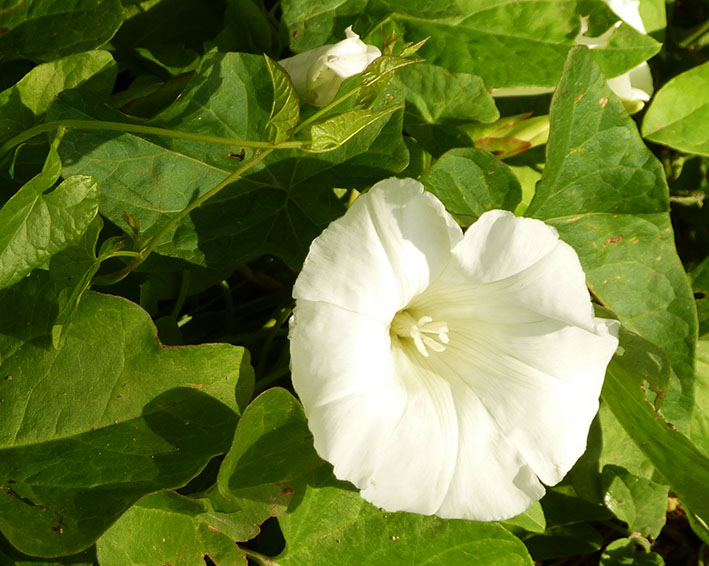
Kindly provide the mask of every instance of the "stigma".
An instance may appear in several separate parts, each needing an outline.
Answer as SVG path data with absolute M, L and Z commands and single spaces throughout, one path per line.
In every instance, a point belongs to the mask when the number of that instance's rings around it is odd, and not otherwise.
M 422 316 L 418 320 L 411 316 L 406 310 L 402 310 L 395 315 L 390 326 L 390 331 L 401 338 L 408 338 L 412 339 L 415 346 L 419 353 L 428 359 L 429 353 L 428 349 L 438 353 L 443 352 L 446 348 L 445 344 L 449 343 L 448 332 L 449 330 L 446 322 L 440 321 L 434 322 L 430 316 Z

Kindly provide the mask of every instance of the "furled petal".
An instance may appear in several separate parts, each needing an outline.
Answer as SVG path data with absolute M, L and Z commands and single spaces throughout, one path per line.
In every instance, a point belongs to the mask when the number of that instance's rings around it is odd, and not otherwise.
M 296 91 L 302 96 L 308 91 L 308 73 L 313 66 L 331 46 L 326 45 L 321 47 L 309 50 L 295 55 L 291 57 L 280 60 L 279 63 L 289 75 Z
M 618 21 L 600 36 L 596 37 L 587 37 L 586 34 L 589 29 L 589 16 L 580 16 L 580 29 L 575 39 L 575 45 L 585 45 L 590 49 L 605 49 L 610 41 L 615 32 L 622 23 L 623 22 Z
M 312 244 L 301 273 L 296 282 L 293 294 L 295 298 L 334 304 L 351 311 L 367 315 L 388 325 L 396 312 L 406 305 L 412 297 L 422 292 L 447 264 L 452 247 L 462 239 L 462 232 L 437 199 L 428 193 L 424 193 L 422 185 L 411 179 L 400 180 L 392 178 L 380 182 L 370 189 L 365 198 L 359 197 L 344 216 L 332 223 Z

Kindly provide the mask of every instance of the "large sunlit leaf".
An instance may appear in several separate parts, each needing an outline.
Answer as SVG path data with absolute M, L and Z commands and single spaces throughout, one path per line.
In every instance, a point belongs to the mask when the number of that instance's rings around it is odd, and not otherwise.
M 0 4 L 2 33 L 0 33 L 0 60 L 25 59 L 44 61 L 99 47 L 110 40 L 123 20 L 123 12 L 120 0 L 75 0 L 68 2 L 61 0 L 3 0 Z
M 627 539 L 618 539 L 607 545 L 600 557 L 599 566 L 665 566 L 665 562 L 661 556 L 654 552 L 650 552 L 637 543 L 639 542 L 631 538 Z
M 292 268 L 300 266 L 311 240 L 332 220 L 343 213 L 344 207 L 331 191 L 335 187 L 365 187 L 406 167 L 409 156 L 401 134 L 402 110 L 397 110 L 365 127 L 335 151 L 310 155 L 298 150 L 276 150 L 244 176 L 196 210 L 165 238 L 155 251 L 205 266 L 225 269 L 268 253 L 282 257 Z M 95 131 L 69 131 L 59 149 L 65 161 L 65 174 L 80 171 L 92 174 L 101 184 L 100 211 L 111 221 L 127 229 L 123 211 L 137 219 L 146 237 L 156 234 L 180 209 L 212 188 L 254 156 L 253 150 L 197 141 L 151 137 Z M 177 130 L 246 140 L 260 140 L 273 104 L 271 78 L 262 56 L 229 53 L 207 56 L 178 102 L 150 124 Z M 68 93 L 52 106 L 53 118 L 125 120 L 119 114 L 74 93 Z M 398 104 L 386 98 L 374 111 Z M 337 111 L 348 110 L 346 102 Z
M 246 556 L 236 545 L 230 531 L 230 515 L 215 512 L 208 499 L 194 499 L 169 491 L 147 496 L 131 507 L 97 542 L 97 556 L 100 563 L 113 566 L 162 566 L 167 564 L 188 566 L 204 564 L 206 555 L 214 564 L 247 565 Z
M 470 223 L 487 211 L 497 209 L 514 210 L 521 198 L 521 188 L 519 182 L 508 166 L 486 151 L 472 148 L 458 148 L 446 153 L 420 178 L 426 189 L 436 195 L 444 204 L 447 210 L 461 218 L 467 218 Z
M 300 117 L 300 112 L 297 94 L 287 73 L 273 60 L 265 55 L 265 59 L 271 78 L 274 92 L 272 110 L 266 128 L 268 140 L 276 144 L 288 139 L 297 125 Z
M 584 46 L 571 51 L 560 84 L 552 101 L 550 137 L 547 148 L 547 165 L 527 214 L 540 219 L 558 228 L 562 238 L 576 248 L 585 271 L 590 289 L 601 302 L 617 313 L 624 326 L 662 348 L 668 356 L 681 383 L 681 391 L 671 391 L 662 407 L 665 414 L 679 426 L 686 426 L 693 396 L 692 376 L 697 327 L 696 312 L 690 286 L 675 248 L 669 214 L 669 193 L 662 166 L 642 142 L 635 125 L 606 84 L 603 76 Z
M 690 423 L 690 436 L 695 444 L 702 450 L 705 455 L 709 456 L 709 336 L 705 336 L 697 342 L 696 370 L 695 375 L 696 397 L 695 396 L 696 405 Z
M 116 76 L 117 66 L 109 52 L 97 50 L 79 53 L 36 66 L 14 85 L 0 93 L 0 142 L 18 134 L 34 125 L 39 121 L 58 94 L 64 90 L 80 87 L 103 96 L 110 94 Z
M 431 37 L 418 54 L 428 62 L 455 72 L 468 73 L 482 77 L 488 88 L 529 86 L 552 87 L 558 82 L 566 55 L 580 30 L 580 16 L 589 16 L 590 36 L 600 36 L 619 20 L 604 3 L 579 0 L 523 0 L 511 4 L 504 0 L 477 0 L 462 3 L 451 0 L 432 2 L 403 0 L 369 3 L 366 12 L 362 13 L 361 0 L 330 1 L 316 4 L 299 0 L 284 1 L 284 20 L 291 30 L 291 47 L 296 51 L 335 41 L 346 25 L 356 21 L 355 30 L 375 29 L 367 38 L 368 42 L 376 42 L 380 36 L 379 23 L 384 22 L 384 27 L 395 25 L 407 41 L 417 41 Z M 608 76 L 616 76 L 636 66 L 658 52 L 661 46 L 657 41 L 624 23 L 613 35 L 606 49 L 595 50 L 593 56 Z
M 0 395 L 3 416 L 0 431 L 0 530 L 17 548 L 29 554 L 54 556 L 78 552 L 89 545 L 132 504 L 147 493 L 184 485 L 197 474 L 214 455 L 227 451 L 239 413 L 238 400 L 248 399 L 254 378 L 244 349 L 224 344 L 165 349 L 157 340 L 155 328 L 143 309 L 122 298 L 90 293 L 82 298 L 72 325 L 66 330 L 60 347 L 53 347 L 50 332 L 58 307 L 52 299 L 52 283 L 41 272 L 0 293 L 0 309 L 6 314 L 0 321 Z
M 657 367 L 652 350 L 643 347 L 642 341 L 623 331 L 621 335 L 620 348 L 609 366 L 601 397 L 610 407 L 619 422 L 666 480 L 683 503 L 687 507 L 706 524 L 709 519 L 709 500 L 706 496 L 706 487 L 709 483 L 709 458 L 698 450 L 696 446 L 658 411 L 646 379 L 654 372 L 653 367 Z
M 345 28 L 355 22 L 368 5 L 368 0 L 325 0 L 316 4 L 309 0 L 287 0 L 282 3 L 283 19 L 289 29 L 289 36 L 291 49 L 296 52 L 318 47 L 328 43 L 334 43 L 341 40 Z M 335 21 L 343 22 L 340 29 L 336 29 Z M 355 32 L 360 28 L 355 27 Z
M 85 175 L 72 175 L 52 189 L 60 174 L 61 164 L 56 148 L 52 145 L 42 171 L 19 189 L 0 210 L 0 289 L 16 283 L 34 269 L 43 265 L 55 254 L 75 243 L 80 238 L 96 215 L 98 208 L 98 189 L 94 179 Z
M 245 410 L 234 437 L 234 441 L 220 468 L 217 485 L 224 499 L 222 506 L 224 510 L 230 510 L 251 533 L 249 538 L 259 533 L 259 525 L 268 518 L 282 515 L 286 510 L 293 496 L 293 481 L 323 464 L 312 447 L 312 436 L 307 427 L 301 405 L 291 394 L 282 389 L 272 388 L 257 397 Z
M 295 486 L 294 502 L 288 512 L 278 520 L 287 544 L 285 551 L 273 560 L 280 566 L 312 565 L 316 563 L 355 566 L 371 563 L 375 555 L 378 563 L 392 565 L 423 565 L 444 564 L 448 566 L 469 565 L 472 559 L 477 566 L 497 565 L 514 566 L 531 566 L 532 562 L 523 543 L 499 524 L 458 520 L 448 520 L 408 513 L 387 513 L 364 501 L 356 491 L 350 491 L 347 484 L 334 480 L 330 467 L 322 467 Z
M 657 483 L 651 480 L 635 476 L 620 466 L 609 465 L 603 468 L 603 482 L 605 490 L 604 503 L 614 514 L 617 518 L 627 523 L 629 532 L 637 532 L 646 537 L 657 538 L 665 524 L 667 508 L 668 487 Z
M 406 102 L 405 121 L 404 126 L 407 133 L 412 136 L 430 152 L 437 156 L 454 147 L 472 145 L 470 138 L 457 129 L 458 125 L 474 122 L 493 122 L 499 118 L 499 113 L 492 98 L 480 77 L 465 73 L 452 73 L 440 67 L 426 64 L 416 64 L 401 70 L 397 75 L 397 82 L 402 85 Z
M 643 136 L 648 140 L 675 148 L 685 152 L 709 156 L 709 61 L 675 77 L 662 87 L 656 94 L 643 119 L 642 128 Z

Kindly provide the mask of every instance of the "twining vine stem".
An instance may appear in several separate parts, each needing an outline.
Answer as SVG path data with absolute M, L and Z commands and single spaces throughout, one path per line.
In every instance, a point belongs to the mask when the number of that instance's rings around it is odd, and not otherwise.
M 188 215 L 245 173 L 249 169 L 266 158 L 275 149 L 269 149 L 262 152 L 256 153 L 252 158 L 214 187 L 196 199 L 169 220 L 155 236 L 151 237 L 147 244 L 141 249 L 134 261 L 115 273 L 96 278 L 95 282 L 102 285 L 111 284 L 119 281 L 129 274 L 145 261 L 158 245 L 161 239 L 166 235 Z
M 113 273 L 96 277 L 93 282 L 100 285 L 108 285 L 118 282 L 141 265 L 157 247 L 162 239 L 188 215 L 222 190 L 254 166 L 262 161 L 276 149 L 308 149 L 309 142 L 299 141 L 285 141 L 277 144 L 261 141 L 254 141 L 205 135 L 143 125 L 119 122 L 88 120 L 57 120 L 35 126 L 12 138 L 0 146 L 0 158 L 13 148 L 39 135 L 56 130 L 62 132 L 66 130 L 93 130 L 152 135 L 239 147 L 252 148 L 256 150 L 252 158 L 218 184 L 195 200 L 169 220 L 157 234 L 149 239 L 139 251 L 128 251 L 121 253 L 113 253 L 111 257 L 123 255 L 134 259 L 125 267 Z M 346 100 L 359 93 L 361 86 L 346 93 L 316 112 L 293 129 L 291 136 L 309 126 Z
M 59 120 L 37 125 L 12 138 L 0 146 L 0 158 L 14 147 L 21 144 L 38 135 L 55 130 L 62 127 L 68 130 L 95 130 L 154 135 L 178 139 L 183 139 L 223 145 L 261 149 L 298 149 L 306 147 L 306 142 L 296 141 L 289 141 L 273 144 L 268 142 L 247 140 L 206 135 L 137 124 L 132 124 L 120 122 L 85 120 Z

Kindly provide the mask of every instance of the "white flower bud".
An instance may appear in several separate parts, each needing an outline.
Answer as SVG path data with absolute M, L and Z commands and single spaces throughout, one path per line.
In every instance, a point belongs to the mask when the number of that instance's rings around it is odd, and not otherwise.
M 298 94 L 311 104 L 320 107 L 325 106 L 334 100 L 341 85 L 345 79 L 361 72 L 374 60 L 381 56 L 380 50 L 375 46 L 368 45 L 361 41 L 358 35 L 352 31 L 351 25 L 345 31 L 346 39 L 335 44 L 327 45 L 300 53 L 292 57 L 281 60 L 280 64 L 288 73 Z

